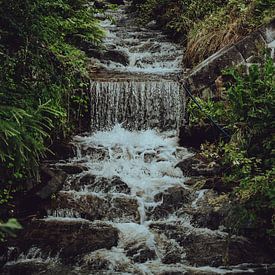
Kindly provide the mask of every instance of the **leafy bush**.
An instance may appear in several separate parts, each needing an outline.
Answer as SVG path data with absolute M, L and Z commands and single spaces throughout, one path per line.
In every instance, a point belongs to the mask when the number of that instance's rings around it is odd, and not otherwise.
M 22 227 L 18 222 L 16 219 L 10 219 L 5 223 L 1 223 L 0 221 L 0 242 L 3 241 L 6 235 L 15 236 L 15 232 L 18 230 L 22 229 Z
M 273 134 L 275 124 L 274 120 L 275 108 L 275 68 L 272 59 L 266 58 L 261 64 L 250 66 L 248 72 L 242 67 L 231 69 L 226 71 L 226 78 L 231 79 L 226 82 L 226 88 L 225 100 L 220 102 L 214 102 L 210 101 L 202 103 L 205 110 L 220 123 L 225 124 L 232 134 L 231 141 L 225 144 L 222 140 L 219 144 L 213 145 L 204 145 L 202 155 L 212 161 L 218 162 L 224 169 L 223 181 L 231 186 L 236 186 L 232 198 L 237 206 L 241 205 L 245 211 L 246 215 L 243 221 L 247 223 L 253 218 L 255 226 L 264 234 L 264 230 L 269 230 L 270 233 L 274 234 L 275 202 L 275 187 L 274 183 L 275 175 L 275 156 L 274 148 L 275 142 Z M 191 123 L 206 123 L 207 119 L 203 115 L 201 111 L 197 110 L 192 116 L 197 116 L 198 120 L 191 121 Z M 193 105 L 190 110 L 194 113 Z
M 75 106 L 77 97 L 79 106 L 82 102 L 77 89 L 84 89 L 87 83 L 86 54 L 76 46 L 82 42 L 98 45 L 104 34 L 98 24 L 95 14 L 99 11 L 87 0 L 60 0 L 56 1 L 38 0 L 15 1 L 1 0 L 0 5 L 0 140 L 0 188 L 12 183 L 24 180 L 36 173 L 37 166 L 39 159 L 45 155 L 52 138 L 68 134 L 73 129 L 72 114 L 76 116 L 76 111 L 72 110 L 71 106 Z

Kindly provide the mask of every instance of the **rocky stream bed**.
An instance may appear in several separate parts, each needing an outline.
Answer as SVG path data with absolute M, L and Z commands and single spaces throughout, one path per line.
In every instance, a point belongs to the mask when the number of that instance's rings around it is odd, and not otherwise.
M 32 190 L 32 195 L 24 199 L 21 206 L 28 218 L 16 239 L 11 239 L 0 249 L 2 267 L 0 274 L 168 274 L 275 274 L 274 260 L 265 246 L 245 237 L 229 234 L 223 223 L 230 209 L 228 201 L 217 206 L 212 202 L 227 189 L 218 182 L 219 167 L 215 166 L 210 167 L 189 150 L 178 145 L 178 129 L 184 121 L 185 97 L 177 80 L 181 74 L 181 63 L 182 55 L 181 46 L 171 42 L 152 24 L 146 28 L 141 28 L 135 25 L 131 15 L 126 14 L 127 2 L 118 9 L 109 12 L 116 20 L 115 25 L 108 20 L 101 21 L 108 32 L 105 42 L 106 49 L 99 54 L 93 53 L 91 64 L 97 64 L 91 85 L 91 119 L 92 131 L 74 137 L 73 141 L 63 149 L 59 160 L 44 162 L 41 169 L 41 184 Z

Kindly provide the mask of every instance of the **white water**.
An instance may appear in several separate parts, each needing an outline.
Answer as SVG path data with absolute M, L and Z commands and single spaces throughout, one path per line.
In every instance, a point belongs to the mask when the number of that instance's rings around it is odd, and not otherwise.
M 160 192 L 172 186 L 177 185 L 183 186 L 186 179 L 179 168 L 174 168 L 179 161 L 176 138 L 164 138 L 154 130 L 136 131 L 131 132 L 122 128 L 121 125 L 117 125 L 110 131 L 100 131 L 90 136 L 82 137 L 76 137 L 77 144 L 80 148 L 79 152 L 85 151 L 92 148 L 96 149 L 100 148 L 109 153 L 103 160 L 95 158 L 84 153 L 79 155 L 77 159 L 82 161 L 89 169 L 88 173 L 101 177 L 109 178 L 118 177 L 130 187 L 132 195 L 136 195 L 142 200 L 140 204 L 144 205 L 154 203 L 154 196 Z M 183 147 L 182 150 L 186 155 L 192 156 Z
M 122 123 L 125 128 L 138 130 L 142 129 L 157 128 L 166 131 L 172 129 L 177 129 L 184 124 L 185 100 L 185 96 L 178 82 L 170 80 L 150 81 L 145 81 L 121 81 L 101 82 L 97 81 L 92 83 L 91 88 L 91 125 L 94 130 L 105 129 L 109 129 L 117 123 Z
M 171 42 L 159 31 L 142 28 L 138 28 L 134 26 L 133 21 L 129 18 L 125 19 L 125 12 L 127 5 L 125 6 L 121 6 L 118 10 L 109 12 L 109 15 L 115 19 L 115 23 L 108 19 L 107 19 L 100 24 L 105 28 L 106 32 L 105 44 L 107 49 L 109 48 L 123 54 L 128 60 L 128 65 L 122 65 L 121 63 L 113 61 L 96 60 L 101 66 L 108 70 L 112 71 L 132 73 L 153 74 L 163 75 L 179 73 L 182 72 L 181 65 L 183 54 L 181 46 Z M 127 24 L 127 28 L 125 28 L 125 24 Z

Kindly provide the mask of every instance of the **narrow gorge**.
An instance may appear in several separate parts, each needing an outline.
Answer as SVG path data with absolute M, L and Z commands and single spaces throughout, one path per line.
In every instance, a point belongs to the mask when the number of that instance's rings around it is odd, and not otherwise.
M 215 201 L 216 192 L 206 186 L 199 188 L 197 182 L 203 178 L 212 176 L 219 172 L 217 167 L 205 167 L 201 160 L 194 158 L 192 151 L 179 145 L 178 136 L 179 128 L 184 125 L 186 97 L 179 80 L 182 76 L 182 46 L 172 42 L 152 24 L 145 28 L 136 25 L 132 14 L 127 13 L 129 2 L 106 13 L 112 20 L 102 20 L 102 25 L 107 32 L 102 53 L 92 53 L 91 64 L 97 64 L 92 66 L 90 94 L 91 132 L 77 135 L 73 139 L 74 155 L 58 161 L 48 161 L 43 164 L 47 170 L 48 183 L 41 190 L 37 191 L 37 196 L 45 198 L 52 188 L 58 190 L 40 210 L 38 217 L 34 217 L 16 238 L 11 241 L 6 253 L 6 262 L 0 274 L 175 274 L 274 274 L 275 267 L 270 264 L 272 260 L 265 248 L 243 237 L 232 234 L 220 222 L 227 214 L 225 209 L 216 209 L 214 204 L 209 206 L 209 200 Z

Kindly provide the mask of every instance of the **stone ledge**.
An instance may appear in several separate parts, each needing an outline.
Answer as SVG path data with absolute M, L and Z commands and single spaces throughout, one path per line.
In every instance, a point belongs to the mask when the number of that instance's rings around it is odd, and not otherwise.
M 209 88 L 215 90 L 213 88 L 215 81 L 221 74 L 222 70 L 235 65 L 241 64 L 245 64 L 249 65 L 255 53 L 257 53 L 261 47 L 266 47 L 271 48 L 272 52 L 272 57 L 274 57 L 275 25 L 275 18 L 266 26 L 264 26 L 253 32 L 238 42 L 232 45 L 227 46 L 217 52 L 202 62 L 190 71 L 188 75 L 184 79 L 190 86 L 193 91 L 197 94 L 202 95 L 203 90 Z

